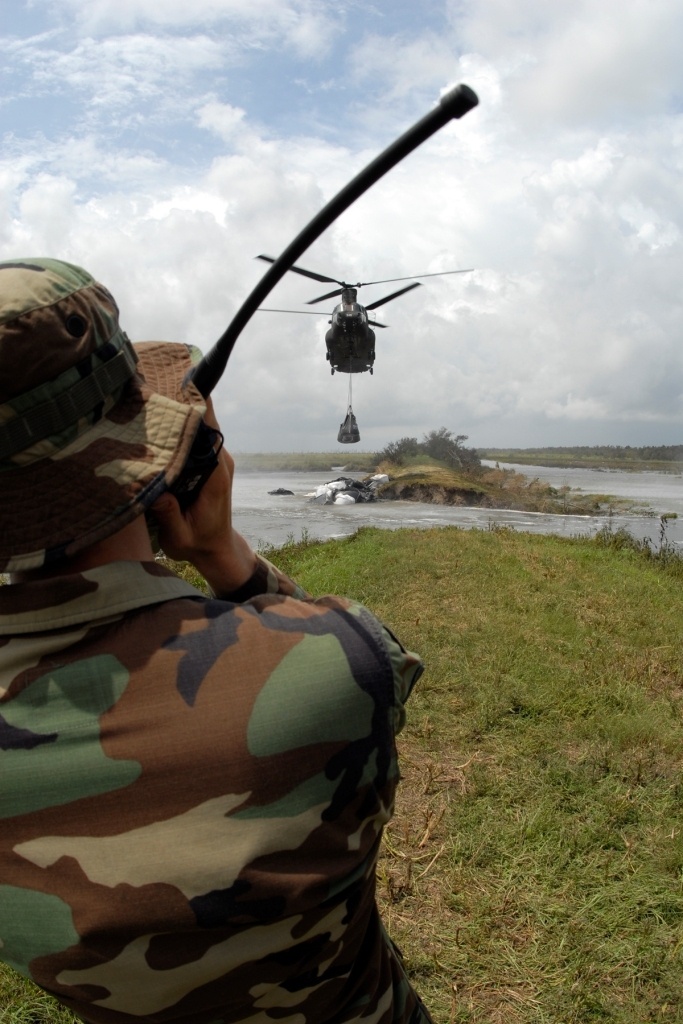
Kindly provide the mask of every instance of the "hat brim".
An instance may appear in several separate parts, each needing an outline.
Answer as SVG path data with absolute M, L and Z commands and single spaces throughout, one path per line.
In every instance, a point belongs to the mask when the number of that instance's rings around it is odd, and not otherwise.
M 56 563 L 113 534 L 140 515 L 176 480 L 185 464 L 207 404 L 193 385 L 184 383 L 193 362 L 190 348 L 183 344 L 148 342 L 133 345 L 139 360 L 137 373 L 126 385 L 120 398 L 97 422 L 83 431 L 71 444 L 29 465 L 0 472 L 0 572 L 22 571 Z

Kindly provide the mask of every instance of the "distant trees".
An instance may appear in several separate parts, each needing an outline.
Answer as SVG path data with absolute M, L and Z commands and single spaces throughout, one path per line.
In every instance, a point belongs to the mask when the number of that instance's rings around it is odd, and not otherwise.
M 418 455 L 426 455 L 449 466 L 467 472 L 481 468 L 481 461 L 475 449 L 465 447 L 464 442 L 468 439 L 468 435 L 455 435 L 445 427 L 425 433 L 422 443 L 413 437 L 405 437 L 390 443 L 381 451 L 377 453 L 378 459 L 391 461 L 399 465 Z
M 482 457 L 487 458 L 499 458 L 503 461 L 515 461 L 514 455 L 523 453 L 527 456 L 545 460 L 545 465 L 551 465 L 550 459 L 562 458 L 562 465 L 569 465 L 568 460 L 574 457 L 589 462 L 604 462 L 610 464 L 618 461 L 629 462 L 683 462 L 683 445 L 644 446 L 640 447 L 609 445 L 597 445 L 593 446 L 566 446 L 514 449 L 491 448 L 482 450 Z
M 590 454 L 613 459 L 656 461 L 683 461 L 683 445 L 657 446 L 634 447 L 628 446 L 601 446 L 568 448 L 567 451 L 577 454 Z

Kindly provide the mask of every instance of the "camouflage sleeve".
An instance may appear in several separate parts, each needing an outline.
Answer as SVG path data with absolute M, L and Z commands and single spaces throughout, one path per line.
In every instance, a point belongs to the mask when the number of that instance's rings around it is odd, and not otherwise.
M 405 704 L 414 686 L 424 671 L 424 664 L 418 655 L 405 649 L 400 642 L 388 628 L 377 620 L 381 633 L 381 640 L 390 661 L 393 678 L 394 697 L 393 708 L 393 720 L 394 734 L 398 733 L 403 729 L 406 719 Z
M 238 589 L 229 593 L 213 594 L 217 598 L 241 604 L 264 595 L 280 595 L 310 602 L 317 605 L 340 604 L 353 614 L 360 616 L 366 625 L 372 624 L 371 630 L 387 655 L 393 678 L 393 722 L 394 734 L 400 732 L 405 724 L 405 704 L 415 684 L 422 674 L 424 667 L 418 655 L 406 650 L 394 634 L 363 606 L 345 598 L 327 597 L 316 600 L 301 587 L 264 557 L 258 555 L 256 567 L 250 579 Z
M 229 592 L 212 592 L 212 596 L 217 598 L 235 603 L 242 603 L 254 597 L 265 594 L 277 594 L 294 597 L 300 599 L 306 599 L 310 597 L 308 593 L 264 557 L 256 555 L 256 567 L 251 577 L 239 589 Z

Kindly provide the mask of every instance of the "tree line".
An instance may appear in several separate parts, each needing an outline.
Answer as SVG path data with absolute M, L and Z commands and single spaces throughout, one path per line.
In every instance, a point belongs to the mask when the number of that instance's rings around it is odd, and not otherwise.
M 530 456 L 535 455 L 563 455 L 587 458 L 596 458 L 647 461 L 667 461 L 678 462 L 683 461 L 683 445 L 645 446 L 641 447 L 610 445 L 597 445 L 593 446 L 570 446 L 515 449 Z M 486 449 L 491 453 L 503 451 L 503 449 Z

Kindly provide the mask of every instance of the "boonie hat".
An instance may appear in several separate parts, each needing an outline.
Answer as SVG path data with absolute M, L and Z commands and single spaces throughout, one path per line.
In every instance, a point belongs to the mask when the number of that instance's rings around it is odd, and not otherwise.
M 55 259 L 35 258 L 0 262 L 0 572 L 11 572 L 51 565 L 118 531 L 148 508 L 174 482 L 182 470 L 206 408 L 205 400 L 186 376 L 202 354 L 191 345 L 163 342 L 131 343 L 119 326 L 117 305 L 111 294 L 82 268 Z

